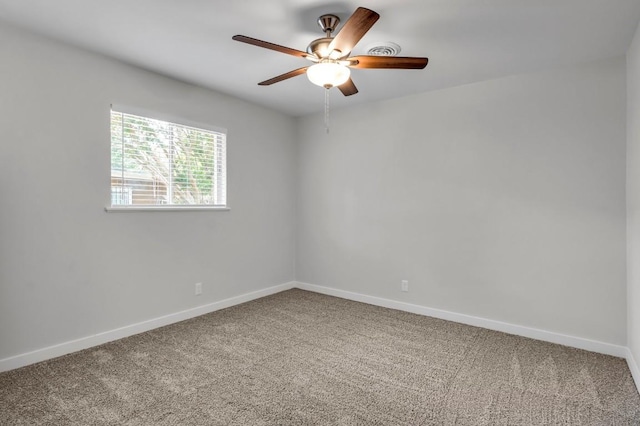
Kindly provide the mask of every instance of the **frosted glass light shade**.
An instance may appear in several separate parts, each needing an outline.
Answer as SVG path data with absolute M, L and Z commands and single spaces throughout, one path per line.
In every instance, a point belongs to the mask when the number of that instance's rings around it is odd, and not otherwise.
M 332 62 L 321 62 L 323 63 L 318 63 L 311 66 L 307 69 L 307 77 L 312 83 L 322 87 L 328 88 L 341 85 L 349 79 L 350 75 L 350 70 L 348 67 Z

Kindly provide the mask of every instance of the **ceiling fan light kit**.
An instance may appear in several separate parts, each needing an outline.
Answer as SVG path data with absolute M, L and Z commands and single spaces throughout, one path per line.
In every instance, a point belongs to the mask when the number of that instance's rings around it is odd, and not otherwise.
M 332 87 L 340 86 L 349 80 L 351 72 L 349 68 L 334 61 L 328 61 L 315 64 L 309 67 L 306 72 L 308 79 L 314 84 L 329 89 Z
M 319 17 L 318 24 L 326 36 L 311 42 L 305 51 L 298 50 L 241 35 L 233 36 L 234 40 L 306 59 L 316 63 L 307 67 L 303 67 L 259 83 L 259 85 L 266 86 L 306 73 L 308 78 L 312 83 L 327 89 L 337 86 L 344 96 L 350 96 L 359 92 L 351 78 L 350 68 L 365 69 L 424 69 L 428 62 L 428 58 L 391 56 L 400 52 L 400 46 L 390 43 L 384 45 L 373 50 L 369 49 L 370 55 L 354 56 L 349 56 L 354 47 L 370 29 L 380 17 L 378 13 L 366 8 L 358 7 L 334 37 L 333 34 L 340 22 L 339 18 L 332 14 L 326 14 Z

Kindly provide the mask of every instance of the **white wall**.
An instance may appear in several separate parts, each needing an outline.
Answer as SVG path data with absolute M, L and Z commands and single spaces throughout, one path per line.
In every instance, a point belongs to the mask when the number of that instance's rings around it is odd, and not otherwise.
M 0 25 L 0 295 L 0 359 L 294 280 L 312 283 L 617 344 L 625 344 L 625 70 L 622 58 L 556 71 L 507 78 L 332 112 L 330 136 L 324 133 L 320 114 L 296 120 L 240 100 L 150 73 Z M 228 129 L 229 212 L 199 213 L 104 213 L 109 197 L 109 104 L 131 105 Z M 631 109 L 638 98 L 630 71 L 629 153 L 634 149 L 632 130 L 640 131 Z M 629 286 L 630 306 L 638 306 L 640 292 Z M 193 283 L 204 282 L 204 295 L 193 297 Z M 410 280 L 410 293 L 399 292 L 400 279 Z M 630 54 L 629 69 L 638 71 L 637 53 Z M 630 310 L 630 335 L 638 323 Z
M 294 176 L 295 130 L 293 118 L 224 95 L 178 82 L 4 26 L 0 28 L 0 289 L 0 359 L 290 281 L 294 279 Z M 109 201 L 110 150 L 109 111 L 111 103 L 130 105 L 228 129 L 228 196 L 231 212 L 130 213 L 105 213 L 104 208 Z M 195 282 L 203 282 L 204 294 L 200 297 L 193 296 Z
M 628 345 L 636 363 L 640 361 L 640 30 L 639 28 L 627 55 L 627 206 L 628 250 L 627 265 L 628 271 Z
M 626 342 L 625 221 L 625 68 L 623 57 L 561 70 L 511 77 L 331 112 L 331 134 L 324 134 L 321 115 L 307 116 L 299 122 L 297 280 L 319 285 L 620 345 Z M 410 292 L 400 293 L 400 280 L 409 279 Z

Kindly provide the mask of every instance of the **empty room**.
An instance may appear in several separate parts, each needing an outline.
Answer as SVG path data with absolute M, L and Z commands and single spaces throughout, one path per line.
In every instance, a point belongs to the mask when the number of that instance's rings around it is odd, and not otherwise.
M 400 1 L 224 0 L 0 0 L 0 425 L 640 425 L 640 0 L 407 0 Z

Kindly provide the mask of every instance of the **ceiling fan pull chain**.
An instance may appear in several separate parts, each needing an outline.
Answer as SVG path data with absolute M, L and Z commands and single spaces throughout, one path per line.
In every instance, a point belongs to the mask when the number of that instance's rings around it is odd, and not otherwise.
M 324 111 L 325 115 L 324 119 L 325 123 L 326 132 L 328 135 L 330 131 L 329 122 L 329 92 L 330 92 L 329 88 L 325 88 L 325 100 Z

